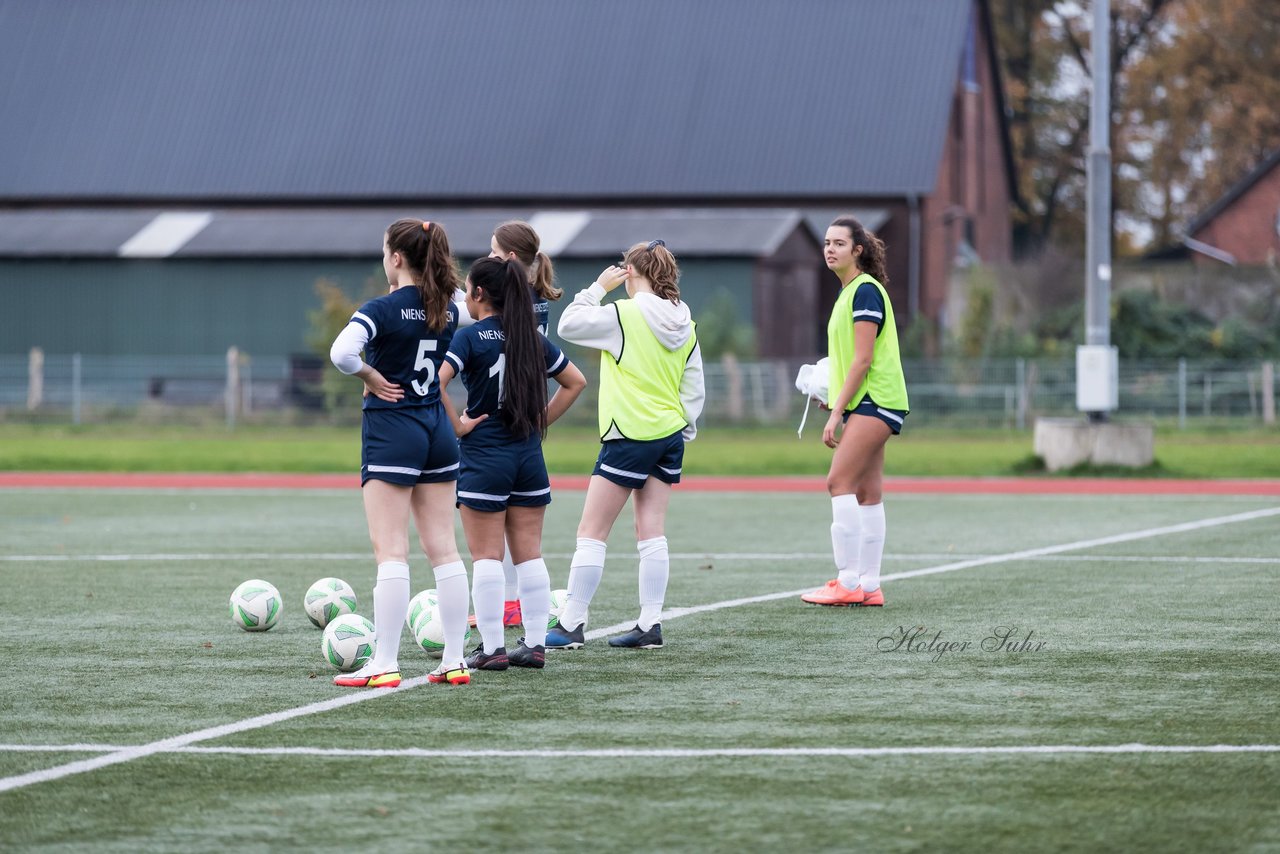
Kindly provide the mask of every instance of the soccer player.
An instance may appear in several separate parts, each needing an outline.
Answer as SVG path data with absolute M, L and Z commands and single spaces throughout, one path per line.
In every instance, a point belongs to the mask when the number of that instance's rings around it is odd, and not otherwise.
M 487 257 L 474 262 L 466 279 L 467 307 L 476 324 L 455 335 L 439 373 L 443 391 L 456 374 L 461 376 L 469 397 L 464 412 L 457 414 L 446 396 L 445 405 L 462 446 L 457 498 L 473 562 L 473 601 L 481 642 L 465 661 L 470 669 L 505 670 L 510 665 L 542 669 L 545 661 L 545 642 L 550 606 L 550 578 L 541 554 L 541 535 L 546 506 L 551 500 L 549 480 L 541 445 L 545 430 L 569 408 L 587 385 L 582 373 L 536 327 L 529 284 L 521 261 Z M 504 539 L 515 562 L 519 599 L 524 608 L 526 634 L 508 656 L 503 635 L 503 567 Z M 561 386 L 548 401 L 546 392 L 548 376 Z
M 514 220 L 505 222 L 496 227 L 491 238 L 491 257 L 507 260 L 516 259 L 522 264 L 533 289 L 532 304 L 538 329 L 544 336 L 548 333 L 549 301 L 559 300 L 564 292 L 554 285 L 554 267 L 549 257 L 541 251 L 539 234 L 528 223 Z M 523 623 L 518 592 L 518 578 L 509 548 L 504 548 L 503 565 L 505 579 L 503 625 L 516 626 Z
M 885 288 L 885 245 L 855 218 L 843 215 L 832 222 L 825 235 L 824 254 L 827 265 L 839 278 L 842 287 L 828 323 L 830 417 L 823 429 L 823 442 L 835 450 L 827 478 L 833 516 L 831 531 L 837 577 L 800 598 L 807 603 L 832 606 L 883 606 L 884 596 L 879 583 L 885 536 L 885 516 L 882 501 L 884 450 L 889 437 L 900 432 L 909 409 L 892 306 Z
M 452 300 L 459 285 L 446 234 L 438 223 L 402 218 L 386 229 L 382 261 L 391 292 L 367 302 L 356 312 L 331 346 L 331 360 L 341 372 L 359 377 L 364 383 L 361 478 L 364 506 L 378 570 L 374 593 L 375 655 L 366 667 L 334 678 L 335 684 L 348 687 L 397 687 L 401 680 L 397 656 L 410 596 L 410 577 L 407 551 L 409 516 L 414 518 L 422 546 L 434 569 L 445 642 L 441 667 L 427 676 L 430 682 L 456 685 L 469 683 L 463 644 L 468 606 L 467 576 L 456 546 L 453 507 L 459 464 L 458 444 L 440 398 L 439 369 L 458 324 L 458 310 Z
M 661 239 L 632 246 L 625 254 L 621 266 L 609 266 L 566 307 L 557 327 L 562 339 L 602 351 L 598 419 L 602 446 L 589 484 L 568 580 L 568 596 L 557 625 L 548 631 L 547 648 L 572 649 L 583 647 L 585 616 L 603 573 L 607 536 L 628 499 L 633 495 L 639 564 L 640 615 L 633 629 L 608 641 L 614 647 L 653 649 L 664 645 L 659 619 L 669 576 L 669 554 L 665 531 L 665 518 L 673 484 L 680 480 L 685 442 L 693 440 L 704 399 L 702 359 L 689 309 L 680 299 L 677 261 Z M 625 282 L 628 298 L 601 306 L 604 296 Z

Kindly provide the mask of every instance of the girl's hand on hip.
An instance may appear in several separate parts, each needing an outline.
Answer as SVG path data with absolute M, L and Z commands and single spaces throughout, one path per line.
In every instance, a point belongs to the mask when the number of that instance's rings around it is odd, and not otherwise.
M 488 418 L 488 414 L 483 414 L 477 417 L 471 417 L 464 411 L 459 418 L 459 427 L 455 431 L 459 438 L 468 434 L 480 423 Z
M 362 378 L 365 385 L 366 394 L 371 394 L 384 401 L 392 403 L 400 401 L 404 395 L 403 389 L 387 381 L 378 371 L 370 369 L 370 373 Z

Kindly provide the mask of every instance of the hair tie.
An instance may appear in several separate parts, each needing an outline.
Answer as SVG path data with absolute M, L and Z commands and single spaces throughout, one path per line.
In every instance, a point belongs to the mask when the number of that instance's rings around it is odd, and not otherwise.
M 431 221 L 424 221 L 422 224 L 422 228 L 424 232 L 429 232 L 431 225 Z
M 660 246 L 666 247 L 665 241 L 661 239 L 656 239 L 647 244 L 646 250 L 651 252 L 655 247 Z

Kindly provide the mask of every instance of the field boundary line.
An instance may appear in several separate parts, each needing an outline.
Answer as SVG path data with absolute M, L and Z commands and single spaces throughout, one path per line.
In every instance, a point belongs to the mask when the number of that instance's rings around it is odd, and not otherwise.
M 137 759 L 200 742 L 267 726 L 295 718 L 328 711 L 356 703 L 390 695 L 426 684 L 426 675 L 405 680 L 398 688 L 353 692 L 326 700 L 204 729 L 87 759 L 0 779 L 0 793 Z M 962 570 L 1077 549 L 1131 541 L 1213 527 L 1280 515 L 1280 507 L 1276 507 L 1176 524 L 1045 547 L 1024 550 L 883 576 L 883 582 Z M 743 605 L 797 596 L 811 588 L 770 594 L 664 611 L 661 618 L 670 619 Z M 585 632 L 585 639 L 594 639 L 631 628 L 631 621 Z

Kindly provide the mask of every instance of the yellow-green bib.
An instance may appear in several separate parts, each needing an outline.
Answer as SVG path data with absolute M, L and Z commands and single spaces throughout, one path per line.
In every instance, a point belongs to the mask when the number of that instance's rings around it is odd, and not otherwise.
M 884 303 L 885 313 L 882 324 L 874 345 L 872 362 L 865 379 L 845 410 L 853 410 L 868 393 L 876 404 L 886 408 L 905 411 L 909 409 L 906 386 L 901 363 L 893 311 L 888 295 L 883 286 L 870 275 L 863 273 L 842 289 L 833 309 L 827 328 L 830 372 L 829 377 L 828 398 L 832 403 L 837 398 L 855 358 L 854 320 L 852 316 L 854 296 L 859 284 L 871 282 L 880 293 Z
M 635 303 L 628 298 L 614 303 L 623 333 L 623 346 L 618 361 L 607 351 L 601 354 L 601 366 L 598 417 L 601 437 L 608 435 L 614 426 L 625 438 L 647 441 L 666 437 L 688 425 L 679 393 L 686 363 L 696 343 L 696 332 L 676 351 L 669 350 L 655 337 Z

